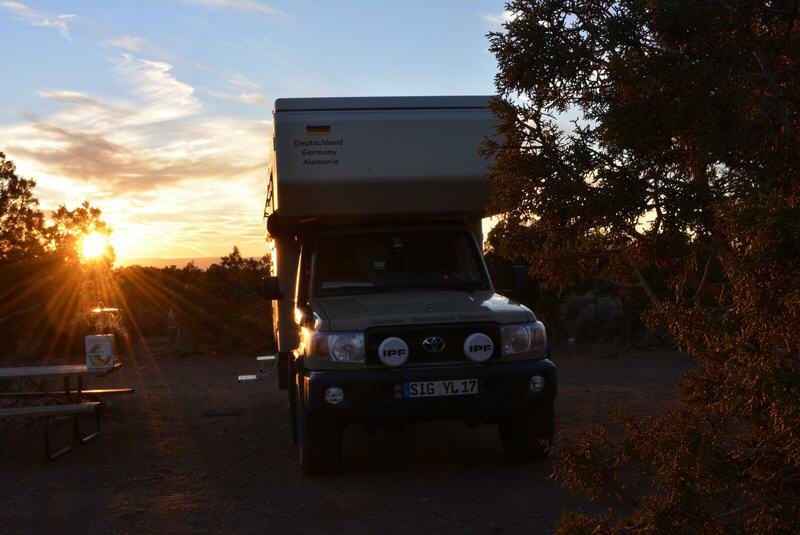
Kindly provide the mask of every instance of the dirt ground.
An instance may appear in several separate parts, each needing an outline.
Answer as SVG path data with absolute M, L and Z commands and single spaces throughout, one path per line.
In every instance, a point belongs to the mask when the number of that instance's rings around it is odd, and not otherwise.
M 5 422 L 0 429 L 0 533 L 127 533 L 131 532 L 334 533 L 436 532 L 441 533 L 551 533 L 561 511 L 604 507 L 571 495 L 549 479 L 551 463 L 515 464 L 504 458 L 494 426 L 467 429 L 462 422 L 419 424 L 398 435 L 377 430 L 372 436 L 359 427 L 346 428 L 344 440 L 345 470 L 332 478 L 309 479 L 301 475 L 285 409 L 285 391 L 279 391 L 274 376 L 262 381 L 237 384 L 238 373 L 252 373 L 258 366 L 251 355 L 221 355 L 159 356 L 157 342 L 151 352 L 140 350 L 112 377 L 93 380 L 92 387 L 135 387 L 136 394 L 113 399 L 103 418 L 103 435 L 52 462 L 44 459 L 41 422 Z M 609 412 L 623 404 L 638 411 L 659 411 L 675 401 L 675 381 L 692 365 L 687 358 L 665 350 L 636 350 L 622 344 L 555 346 L 553 353 L 559 372 L 559 393 L 556 404 L 557 429 L 572 432 L 591 424 L 608 422 Z M 203 417 L 205 409 L 242 408 L 240 416 Z

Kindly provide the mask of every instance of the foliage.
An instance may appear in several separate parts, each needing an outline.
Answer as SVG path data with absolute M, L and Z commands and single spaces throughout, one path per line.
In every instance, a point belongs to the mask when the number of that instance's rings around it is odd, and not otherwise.
M 105 274 L 100 266 L 80 266 L 75 249 L 75 238 L 90 227 L 104 228 L 99 211 L 86 203 L 81 207 L 71 211 L 62 206 L 47 220 L 33 193 L 35 181 L 17 176 L 15 165 L 0 152 L 0 268 L 0 346 L 6 356 L 43 354 L 46 359 L 63 360 L 74 346 L 76 325 L 75 319 L 79 311 L 89 306 L 91 288 Z
M 117 269 L 115 275 L 118 291 L 117 298 L 128 312 L 139 335 L 162 335 L 167 333 L 169 321 L 175 321 L 187 343 L 194 349 L 228 349 L 244 347 L 264 349 L 271 341 L 271 303 L 263 299 L 260 291 L 263 276 L 269 271 L 268 258 L 255 259 L 242 257 L 235 245 L 232 252 L 204 271 L 199 269 L 191 262 L 181 269 L 174 266 L 160 269 L 136 266 Z M 171 314 L 175 320 L 168 319 Z
M 114 254 L 109 245 L 101 258 L 91 261 L 82 260 L 79 249 L 82 237 L 92 233 L 109 235 L 111 230 L 102 219 L 101 211 L 86 202 L 71 210 L 62 205 L 46 218 L 33 193 L 35 182 L 18 176 L 14 164 L 0 153 L 0 306 L 0 359 L 39 362 L 82 360 L 83 337 L 90 327 L 91 319 L 88 311 L 99 302 L 123 308 L 133 342 L 147 334 L 166 335 L 166 319 L 170 310 L 183 331 L 185 347 L 210 348 L 239 346 L 260 347 L 269 342 L 271 329 L 271 307 L 260 296 L 261 277 L 268 271 L 266 261 L 242 258 L 238 248 L 204 272 L 190 264 L 181 270 L 174 267 L 163 269 L 133 267 L 113 270 Z
M 645 295 L 650 305 L 643 316 L 651 330 L 663 331 L 699 365 L 682 383 L 682 404 L 662 417 L 620 416 L 626 432 L 619 441 L 598 428 L 562 446 L 554 475 L 570 488 L 583 490 L 595 499 L 605 494 L 628 504 L 632 512 L 593 517 L 567 514 L 559 526 L 564 533 L 792 532 L 800 512 L 800 268 L 800 181 L 796 180 L 800 161 L 800 102 L 798 2 L 640 0 L 621 3 L 608 0 L 518 0 L 507 5 L 510 16 L 503 32 L 489 34 L 500 68 L 496 82 L 502 98 L 494 103 L 503 137 L 486 143 L 486 152 L 496 156 L 491 176 L 493 210 L 501 215 L 509 254 L 526 258 L 544 284 L 557 287 L 591 279 Z
M 532 260 L 528 255 L 546 243 L 546 236 L 536 228 L 528 226 L 512 225 L 507 221 L 499 221 L 488 234 L 486 242 L 485 260 L 496 288 L 507 295 L 512 287 L 511 276 L 512 265 L 530 265 Z M 539 273 L 532 273 L 529 287 L 517 290 L 511 297 L 534 308 L 538 318 L 548 326 L 548 337 L 552 340 L 564 339 L 573 334 L 562 327 L 562 305 L 569 294 L 583 294 L 593 289 L 592 285 L 575 277 L 557 286 L 542 284 L 542 278 Z M 527 244 L 524 249 L 519 248 L 520 243 Z
M 40 257 L 44 252 L 44 245 L 46 241 L 44 220 L 43 215 L 38 207 L 38 201 L 33 195 L 32 191 L 36 183 L 32 180 L 22 178 L 17 175 L 15 165 L 0 151 L 0 260 L 7 261 L 22 258 L 33 258 Z
M 111 230 L 101 218 L 101 210 L 90 205 L 88 201 L 84 201 L 79 207 L 69 211 L 63 204 L 50 216 L 53 222 L 51 229 L 53 244 L 55 248 L 66 261 L 76 263 L 80 261 L 80 239 L 84 236 L 94 233 L 108 236 Z M 115 254 L 111 246 L 107 244 L 105 253 L 98 259 L 108 267 L 114 264 Z

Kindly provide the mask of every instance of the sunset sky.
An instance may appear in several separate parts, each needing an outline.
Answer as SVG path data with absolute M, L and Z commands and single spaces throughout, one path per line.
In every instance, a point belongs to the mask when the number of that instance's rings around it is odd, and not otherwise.
M 4 59 L 0 107 L 0 150 L 18 165 L 19 174 L 38 180 L 36 194 L 47 211 L 65 202 L 70 209 L 85 199 L 102 209 L 113 230 L 119 265 L 142 257 L 183 258 L 221 256 L 237 244 L 245 256 L 260 256 L 264 250 L 264 204 L 272 103 L 278 97 L 491 94 L 496 66 L 484 35 L 502 23 L 502 1 L 453 1 L 354 2 L 223 0 L 134 1 L 0 1 L 0 47 Z

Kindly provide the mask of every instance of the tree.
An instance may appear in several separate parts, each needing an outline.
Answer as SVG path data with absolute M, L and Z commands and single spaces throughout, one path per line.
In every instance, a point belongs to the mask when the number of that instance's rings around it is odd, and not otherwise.
M 64 259 L 76 263 L 80 261 L 80 242 L 83 237 L 94 233 L 106 236 L 110 235 L 111 231 L 106 222 L 101 219 L 102 211 L 98 208 L 92 207 L 88 201 L 84 201 L 81 205 L 69 211 L 63 203 L 51 216 L 53 222 L 50 228 L 54 248 Z M 113 263 L 115 259 L 115 254 L 111 246 L 107 245 L 106 250 L 101 259 L 109 268 Z
M 221 258 L 220 263 L 209 266 L 208 275 L 212 290 L 218 295 L 223 296 L 234 303 L 247 304 L 263 300 L 259 292 L 261 285 L 261 280 L 269 268 L 267 257 L 259 259 L 242 257 L 238 247 L 234 245 L 231 253 Z
M 235 245 L 232 252 L 203 272 L 192 261 L 180 270 L 175 266 L 159 269 L 134 266 L 115 270 L 115 276 L 120 293 L 120 299 L 143 333 L 154 334 L 163 330 L 166 318 L 170 316 L 179 326 L 182 339 L 196 349 L 224 348 L 228 350 L 238 347 L 262 348 L 270 344 L 271 322 L 271 304 L 261 296 L 262 279 L 269 271 L 268 258 L 256 259 L 242 257 Z
M 22 178 L 17 175 L 14 163 L 6 159 L 5 155 L 0 151 L 0 261 L 13 261 L 17 259 L 38 257 L 44 253 L 46 242 L 44 219 L 32 191 L 36 184 L 33 180 Z
M 102 261 L 86 265 L 80 264 L 79 243 L 82 236 L 94 232 L 108 235 L 110 230 L 102 219 L 100 210 L 91 206 L 88 201 L 70 211 L 62 204 L 47 221 L 34 194 L 35 181 L 17 176 L 15 165 L 0 152 L 0 345 L 21 355 L 45 352 L 48 359 L 61 352 L 65 357 L 71 348 L 82 342 L 76 332 L 76 319 L 85 308 L 110 294 L 113 283 L 110 267 L 113 260 L 113 250 L 109 247 Z
M 496 156 L 491 175 L 493 211 L 501 214 L 509 248 L 528 259 L 544 284 L 559 285 L 571 279 L 595 280 L 644 293 L 651 305 L 644 315 L 650 328 L 666 332 L 679 347 L 697 359 L 698 368 L 683 381 L 681 406 L 660 418 L 621 417 L 627 432 L 618 442 L 598 428 L 563 447 L 554 474 L 568 486 L 596 497 L 606 494 L 629 503 L 632 514 L 597 518 L 569 514 L 560 524 L 564 532 L 790 532 L 800 514 L 800 269 L 800 181 L 796 180 L 800 161 L 800 101 L 798 0 L 774 2 L 642 0 L 621 3 L 607 0 L 519 0 L 505 6 L 510 15 L 503 31 L 489 35 L 500 68 L 495 82 L 501 97 L 494 104 L 503 137 L 486 143 L 486 152 Z M 512 238 L 532 234 L 546 237 L 533 243 Z

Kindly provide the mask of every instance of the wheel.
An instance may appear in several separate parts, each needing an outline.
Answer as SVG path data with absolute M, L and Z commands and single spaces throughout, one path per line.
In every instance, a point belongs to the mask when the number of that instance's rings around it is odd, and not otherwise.
M 499 423 L 498 427 L 500 439 L 504 450 L 511 459 L 517 461 L 542 461 L 548 456 L 552 442 L 554 430 L 554 413 L 552 400 L 531 411 L 514 415 Z
M 307 410 L 298 391 L 295 403 L 297 428 L 297 440 L 300 464 L 304 475 L 313 476 L 334 473 L 340 468 L 341 462 L 342 424 L 334 421 L 310 414 Z

